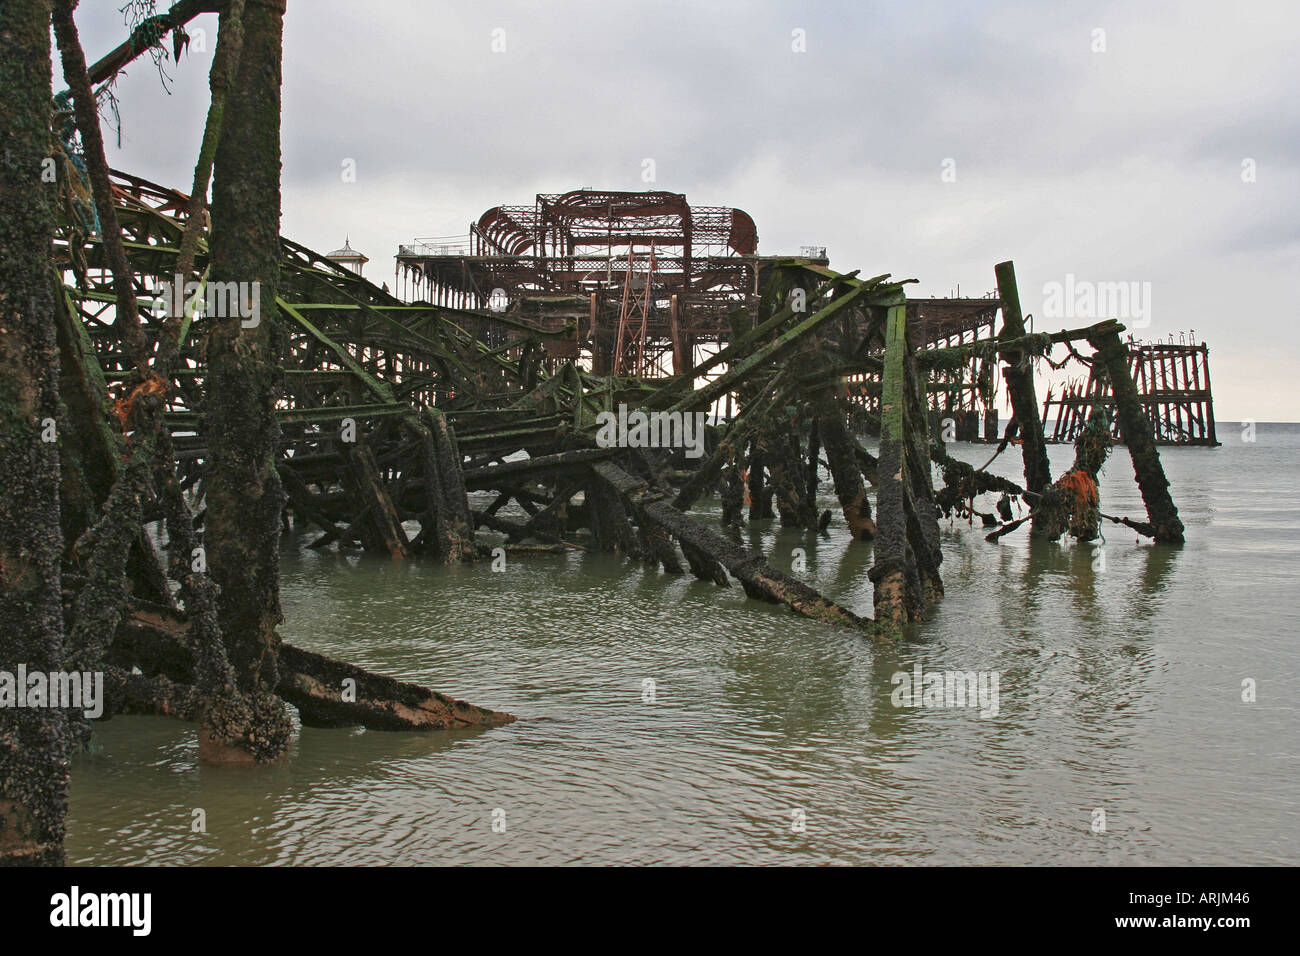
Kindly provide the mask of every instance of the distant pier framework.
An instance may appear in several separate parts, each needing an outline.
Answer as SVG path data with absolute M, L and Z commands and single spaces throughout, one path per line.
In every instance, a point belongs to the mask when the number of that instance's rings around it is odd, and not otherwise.
M 541 331 L 567 334 L 547 341 L 547 356 L 557 360 L 576 360 L 596 374 L 656 379 L 687 373 L 745 329 L 736 324 L 758 307 L 765 271 L 795 257 L 831 277 L 825 246 L 804 246 L 796 256 L 761 256 L 754 221 L 744 210 L 718 206 L 691 206 L 684 194 L 659 191 L 630 192 L 579 189 L 562 194 L 538 194 L 533 205 L 501 206 L 486 210 L 464 235 L 415 240 L 398 248 L 394 290 L 402 300 L 476 312 L 487 340 L 506 344 L 516 321 Z M 916 342 L 935 347 L 958 345 L 993 336 L 999 301 L 993 295 L 983 298 L 918 299 L 907 301 L 909 329 Z M 962 439 L 975 439 L 981 412 L 996 430 L 992 362 L 974 358 L 965 368 L 934 373 L 932 410 L 955 414 Z M 846 355 L 883 349 L 883 341 L 866 341 L 867 317 L 860 311 L 836 324 Z M 849 375 L 845 382 L 860 405 L 874 412 L 879 398 L 878 374 Z M 710 379 L 726 371 L 725 364 L 701 378 Z M 500 315 L 501 323 L 493 329 L 492 315 Z
M 1188 341 L 1190 334 L 1179 334 L 1180 341 L 1140 343 L 1130 338 L 1128 343 L 1130 372 L 1153 428 L 1155 443 L 1174 445 L 1218 445 L 1213 407 L 1207 344 Z M 1110 380 L 1104 368 L 1093 364 L 1089 379 L 1068 384 L 1056 398 L 1049 392 L 1044 405 L 1043 419 L 1056 418 L 1052 441 L 1073 442 L 1083 428 L 1094 404 L 1113 412 L 1115 401 Z

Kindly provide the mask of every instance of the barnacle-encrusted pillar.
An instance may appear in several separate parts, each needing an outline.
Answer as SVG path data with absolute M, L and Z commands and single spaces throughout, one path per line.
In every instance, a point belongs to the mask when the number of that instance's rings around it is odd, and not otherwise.
M 50 151 L 49 113 L 51 88 L 49 0 L 0 4 L 0 134 L 5 154 L 0 166 L 0 623 L 0 669 L 9 680 L 8 694 L 27 692 L 14 684 L 21 667 L 30 672 L 50 672 L 61 668 L 63 651 L 60 562 L 58 362 L 53 318 L 55 303 L 49 265 L 54 224 L 54 183 L 41 181 Z M 62 864 L 68 784 L 68 744 L 63 711 L 47 707 L 15 707 L 12 698 L 0 706 L 0 864 Z
M 885 329 L 885 352 L 880 409 L 881 431 L 877 494 L 877 533 L 875 547 L 875 562 L 869 574 L 874 586 L 873 602 L 877 630 L 897 638 L 906 623 L 918 619 L 923 609 L 923 598 L 915 558 L 909 543 L 905 500 L 908 445 L 905 432 L 907 403 L 905 374 L 908 346 L 906 330 L 906 303 L 901 299 L 888 307 Z
M 239 688 L 254 704 L 253 719 L 266 722 L 263 759 L 288 742 L 288 718 L 275 719 L 277 700 L 270 695 L 277 682 L 278 625 L 282 619 L 279 597 L 279 541 L 284 494 L 274 458 L 280 431 L 274 409 L 281 377 L 277 361 L 283 332 L 276 304 L 280 258 L 280 121 L 283 0 L 256 0 L 245 5 L 244 38 L 236 81 L 230 93 L 215 161 L 210 249 L 211 282 L 234 283 L 241 305 L 258 302 L 254 315 L 239 308 L 211 318 L 206 347 L 208 365 L 202 427 L 209 449 L 205 538 L 208 568 L 220 588 L 219 623 Z M 214 746 L 207 755 L 220 759 Z

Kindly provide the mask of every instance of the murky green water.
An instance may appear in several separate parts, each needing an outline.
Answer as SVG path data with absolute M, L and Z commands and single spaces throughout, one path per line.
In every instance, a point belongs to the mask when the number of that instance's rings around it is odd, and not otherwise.
M 1135 542 L 1135 534 L 1109 525 L 1104 548 L 1030 544 L 1022 531 L 991 545 L 965 524 L 944 529 L 946 601 L 915 643 L 892 650 L 717 587 L 591 554 L 512 558 L 505 573 L 314 553 L 285 540 L 283 634 L 292 642 L 520 716 L 505 729 L 425 735 L 302 729 L 286 763 L 250 769 L 200 767 L 194 726 L 163 719 L 121 718 L 96 729 L 97 751 L 75 762 L 67 846 L 70 861 L 83 864 L 680 863 L 1300 863 L 1297 676 L 1300 427 L 1264 425 L 1251 445 L 1225 425 L 1223 448 L 1163 451 L 1190 542 L 1179 550 Z M 781 531 L 774 523 L 750 531 L 752 542 L 788 568 L 794 547 L 807 551 L 805 579 L 850 607 L 869 613 L 871 546 L 846 543 L 838 514 L 828 537 Z M 920 662 L 925 670 L 998 671 L 1000 714 L 984 719 L 973 708 L 895 708 L 891 676 Z M 1102 482 L 1104 511 L 1142 516 L 1126 453 L 1118 448 Z M 956 454 L 978 465 L 991 453 L 986 446 L 957 446 Z M 1008 452 L 993 469 L 1019 479 L 1019 458 Z M 1257 681 L 1257 702 L 1242 703 L 1242 681 Z M 1054 474 L 1069 461 L 1071 449 L 1052 449 Z M 191 832 L 199 808 L 206 814 L 206 833 Z

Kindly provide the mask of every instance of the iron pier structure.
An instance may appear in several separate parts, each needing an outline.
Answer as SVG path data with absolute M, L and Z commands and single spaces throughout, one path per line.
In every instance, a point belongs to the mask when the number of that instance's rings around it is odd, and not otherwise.
M 397 298 L 415 304 L 478 313 L 486 343 L 504 349 L 527 328 L 550 334 L 544 346 L 549 360 L 575 361 L 594 374 L 651 380 L 689 373 L 744 331 L 744 317 L 757 310 L 767 270 L 794 258 L 832 278 L 824 246 L 802 246 L 797 257 L 759 255 L 756 223 L 745 210 L 722 206 L 691 206 L 684 194 L 661 191 L 636 192 L 578 189 L 563 193 L 537 195 L 532 205 L 497 206 L 484 212 L 463 235 L 421 239 L 398 246 L 394 279 Z M 955 419 L 959 439 L 977 440 L 982 416 L 987 440 L 996 438 L 997 412 L 994 403 L 994 362 L 978 356 L 958 368 L 934 371 L 930 385 L 932 411 Z M 993 294 L 983 298 L 932 298 L 907 301 L 909 336 L 922 347 L 948 347 L 993 338 L 999 302 Z M 860 310 L 838 324 L 837 332 L 844 354 L 884 349 L 883 340 L 865 341 L 868 318 Z M 879 375 L 871 371 L 846 376 L 846 385 L 857 404 L 873 415 L 878 409 Z M 717 407 L 723 418 L 732 416 L 732 395 Z M 726 363 L 699 377 L 706 381 L 726 372 Z

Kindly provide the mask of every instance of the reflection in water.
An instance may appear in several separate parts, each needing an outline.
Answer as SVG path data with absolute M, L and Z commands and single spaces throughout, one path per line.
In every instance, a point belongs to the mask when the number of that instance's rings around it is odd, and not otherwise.
M 428 735 L 302 729 L 286 762 L 265 769 L 200 767 L 193 727 L 157 718 L 120 718 L 96 728 L 96 751 L 77 759 L 73 779 L 68 857 L 77 863 L 223 864 L 837 862 L 1242 863 L 1298 861 L 1294 815 L 1296 712 L 1284 690 L 1296 680 L 1292 583 L 1300 522 L 1289 492 L 1300 436 L 1287 432 L 1272 445 L 1172 451 L 1165 456 L 1190 538 L 1182 549 L 1134 543 L 1130 531 L 1109 525 L 1103 546 L 1032 542 L 1022 533 L 988 544 L 980 527 L 944 527 L 946 599 L 911 643 L 891 648 L 687 577 L 675 578 L 595 552 L 511 559 L 505 573 L 310 551 L 310 535 L 284 539 L 285 639 L 521 716 L 507 728 Z M 806 552 L 803 579 L 861 613 L 870 613 L 872 545 L 846 541 L 838 519 L 825 536 L 781 529 L 776 520 L 745 527 L 740 539 L 789 570 L 795 547 Z M 1001 712 L 987 719 L 971 708 L 895 708 L 892 676 L 918 666 L 933 671 L 997 671 Z M 1121 454 L 1103 477 L 1103 502 L 1109 513 L 1141 515 L 1141 501 Z M 1240 702 L 1242 678 L 1259 680 L 1260 703 Z M 994 467 L 1014 478 L 1020 463 L 1006 454 Z M 1106 833 L 1091 830 L 1096 809 L 1106 812 Z M 492 830 L 493 810 L 505 811 L 505 833 Z M 827 481 L 819 507 L 837 511 Z M 1058 474 L 1071 450 L 1051 449 Z M 988 449 L 958 446 L 976 464 Z M 206 814 L 206 832 L 194 832 L 195 809 Z

